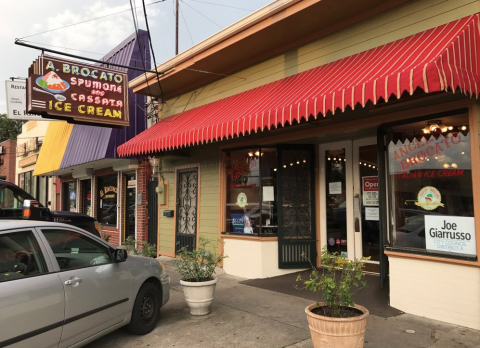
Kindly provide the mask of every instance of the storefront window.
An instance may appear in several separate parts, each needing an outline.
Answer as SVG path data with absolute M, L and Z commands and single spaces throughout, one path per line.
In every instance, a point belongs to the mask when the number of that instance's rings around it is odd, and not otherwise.
M 476 256 L 475 241 L 472 176 L 468 115 L 464 114 L 396 126 L 390 129 L 388 151 L 391 206 L 392 245 L 398 247 L 417 248 L 436 253 L 447 253 L 453 255 Z
M 69 182 L 64 182 L 62 187 L 63 191 L 63 199 L 62 210 L 65 211 L 77 212 L 77 207 L 76 203 L 77 195 L 77 188 L 76 181 L 71 181 Z
M 82 183 L 82 213 L 87 215 L 92 216 L 92 207 L 91 202 L 92 204 L 91 185 L 91 179 L 87 179 L 89 180 L 83 180 Z
M 35 197 L 37 196 L 37 178 L 33 176 L 33 171 L 23 173 L 19 174 L 19 185 L 20 187 L 31 195 Z
M 112 176 L 98 177 L 98 221 L 103 224 L 111 226 L 116 226 L 117 224 L 117 175 L 110 175 Z
M 230 233 L 259 234 L 277 234 L 277 211 L 276 202 L 277 198 L 276 185 L 276 178 L 277 152 L 275 148 L 253 148 L 244 150 L 232 151 L 227 152 L 227 197 L 226 218 L 227 222 L 226 231 Z

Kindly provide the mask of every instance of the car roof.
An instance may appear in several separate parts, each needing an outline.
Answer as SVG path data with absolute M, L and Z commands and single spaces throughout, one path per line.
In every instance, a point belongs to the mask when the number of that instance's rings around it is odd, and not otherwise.
M 45 227 L 66 227 L 70 228 L 74 227 L 74 226 L 61 223 L 45 221 L 27 220 L 0 220 L 0 231 L 8 229 L 24 228 Z

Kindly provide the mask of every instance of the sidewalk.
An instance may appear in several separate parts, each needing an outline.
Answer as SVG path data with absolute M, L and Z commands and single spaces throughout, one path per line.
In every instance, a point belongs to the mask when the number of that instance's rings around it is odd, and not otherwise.
M 191 317 L 184 299 L 178 275 L 172 267 L 170 258 L 161 257 L 171 278 L 171 299 L 162 311 L 158 325 L 153 332 L 145 336 L 131 336 L 124 330 L 119 330 L 87 346 L 89 348 L 108 348 L 147 347 L 154 348 L 175 347 L 179 348 L 216 347 L 220 348 L 228 347 L 245 348 L 249 347 L 270 348 L 312 348 L 304 308 L 313 301 L 297 297 L 238 283 L 244 279 L 227 275 L 220 271 L 214 302 L 209 315 L 201 317 Z M 414 347 L 449 348 L 472 348 L 480 347 L 480 332 L 407 314 L 403 314 L 385 319 L 371 314 L 368 321 L 365 348 L 397 348 Z M 416 333 L 407 333 L 406 330 L 414 330 Z

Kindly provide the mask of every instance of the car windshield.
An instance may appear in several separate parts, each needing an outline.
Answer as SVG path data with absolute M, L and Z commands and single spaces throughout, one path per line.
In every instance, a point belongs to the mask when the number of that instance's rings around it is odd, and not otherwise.
M 32 199 L 32 197 L 27 193 L 5 184 L 0 183 L 0 208 L 12 209 L 22 208 L 25 199 Z

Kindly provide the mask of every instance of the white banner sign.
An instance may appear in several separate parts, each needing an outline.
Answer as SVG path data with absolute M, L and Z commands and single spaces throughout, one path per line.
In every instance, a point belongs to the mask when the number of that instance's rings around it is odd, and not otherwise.
M 425 215 L 425 226 L 426 246 L 427 250 L 441 251 L 454 253 L 472 255 L 476 256 L 475 228 L 473 217 L 448 216 L 440 215 Z
M 26 111 L 26 81 L 7 81 L 5 82 L 6 88 L 7 116 L 7 117 L 11 119 L 30 120 L 49 120 L 43 118 L 39 115 L 28 114 Z

